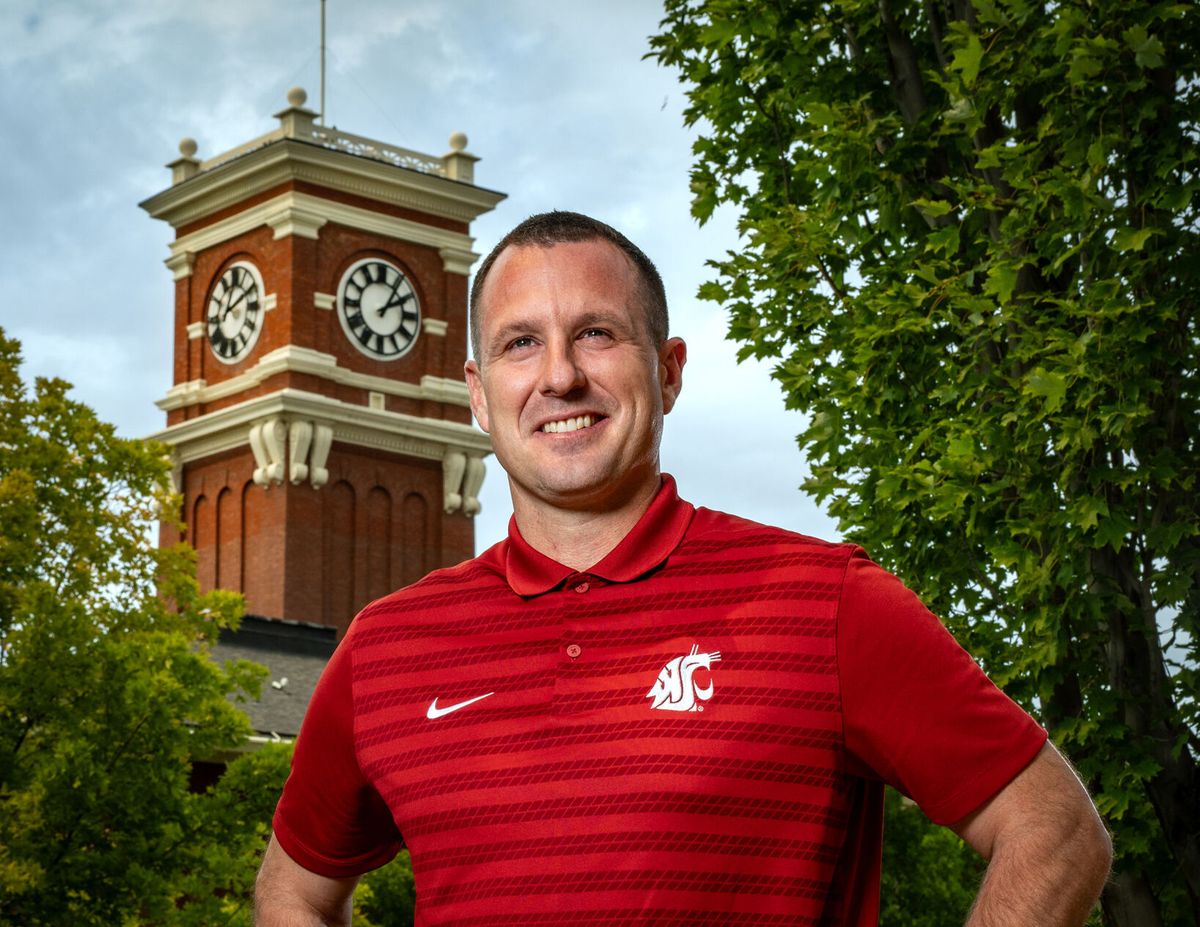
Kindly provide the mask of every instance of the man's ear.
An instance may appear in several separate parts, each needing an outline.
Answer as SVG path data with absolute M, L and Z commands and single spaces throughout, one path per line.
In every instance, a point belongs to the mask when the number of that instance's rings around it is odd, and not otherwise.
M 659 348 L 659 376 L 664 415 L 671 411 L 679 395 L 682 385 L 682 370 L 686 362 L 687 353 L 686 344 L 681 338 L 673 337 L 666 340 Z
M 469 392 L 471 410 L 481 429 L 485 432 L 489 432 L 489 422 L 486 395 L 482 382 L 481 375 L 478 365 L 474 359 L 468 359 L 464 366 L 465 377 Z

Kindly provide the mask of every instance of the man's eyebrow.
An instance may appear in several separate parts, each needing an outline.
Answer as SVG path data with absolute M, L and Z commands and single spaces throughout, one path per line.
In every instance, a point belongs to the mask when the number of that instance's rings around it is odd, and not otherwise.
M 619 330 L 624 330 L 637 326 L 632 314 L 613 310 L 591 310 L 581 313 L 576 320 L 577 328 L 590 328 L 594 327 L 613 328 Z
M 488 341 L 489 346 L 501 345 L 518 336 L 536 333 L 539 327 L 531 319 L 517 319 L 508 322 L 492 333 Z

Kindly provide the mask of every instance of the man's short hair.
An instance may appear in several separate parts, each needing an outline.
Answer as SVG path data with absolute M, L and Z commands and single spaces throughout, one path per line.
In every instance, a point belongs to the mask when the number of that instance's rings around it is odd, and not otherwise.
M 664 285 L 656 267 L 643 251 L 617 230 L 606 224 L 583 214 L 566 211 L 551 211 L 528 217 L 508 233 L 490 252 L 479 267 L 472 286 L 469 303 L 469 318 L 473 355 L 478 360 L 480 353 L 482 330 L 480 299 L 488 275 L 495 261 L 507 247 L 551 247 L 557 244 L 601 240 L 609 242 L 621 250 L 633 263 L 638 279 L 637 295 L 645 312 L 648 330 L 655 345 L 661 345 L 668 337 L 668 312 Z

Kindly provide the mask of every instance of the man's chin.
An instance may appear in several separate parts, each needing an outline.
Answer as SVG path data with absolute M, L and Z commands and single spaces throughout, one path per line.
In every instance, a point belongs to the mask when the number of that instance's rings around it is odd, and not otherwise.
M 592 471 L 560 472 L 545 475 L 535 482 L 521 487 L 524 495 L 535 501 L 560 510 L 585 512 L 589 511 L 606 512 L 618 509 L 628 502 L 657 490 L 659 479 L 657 468 L 647 468 L 645 473 L 619 475 L 606 471 L 601 473 Z

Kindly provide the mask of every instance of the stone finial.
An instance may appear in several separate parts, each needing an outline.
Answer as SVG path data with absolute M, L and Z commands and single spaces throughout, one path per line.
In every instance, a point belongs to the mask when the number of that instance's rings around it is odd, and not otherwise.
M 293 87 L 287 93 L 288 107 L 274 115 L 280 120 L 283 136 L 290 138 L 309 138 L 312 134 L 314 121 L 318 114 L 306 108 L 307 94 L 302 87 Z
M 455 131 L 448 140 L 452 150 L 442 157 L 445 175 L 448 179 L 469 183 L 474 183 L 474 165 L 478 158 L 465 151 L 468 140 L 466 135 L 459 131 Z
M 180 157 L 166 165 L 172 172 L 172 184 L 177 184 L 188 179 L 198 173 L 200 169 L 200 162 L 195 157 L 198 147 L 197 142 L 188 136 L 179 141 L 178 149 L 180 153 Z

